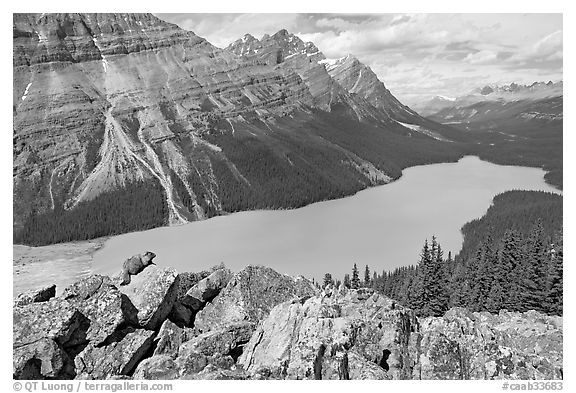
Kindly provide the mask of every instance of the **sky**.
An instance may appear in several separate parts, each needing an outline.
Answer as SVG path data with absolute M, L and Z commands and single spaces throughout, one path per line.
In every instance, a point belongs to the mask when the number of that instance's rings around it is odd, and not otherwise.
M 535 81 L 561 80 L 563 71 L 563 27 L 561 14 L 295 14 L 220 14 L 156 14 L 161 18 L 194 32 L 222 49 L 248 32 L 257 38 L 284 28 L 306 41 L 311 41 L 329 58 L 338 58 L 351 54 L 372 68 L 393 94 L 407 104 L 413 104 L 438 95 L 453 97 L 465 94 L 473 89 L 491 83 L 531 83 Z

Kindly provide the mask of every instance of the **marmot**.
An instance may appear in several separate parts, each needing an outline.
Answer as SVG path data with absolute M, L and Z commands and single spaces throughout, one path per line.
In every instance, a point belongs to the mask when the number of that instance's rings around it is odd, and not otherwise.
M 152 252 L 148 251 L 143 255 L 135 255 L 128 259 L 123 263 L 122 276 L 122 280 L 120 285 L 128 285 L 131 281 L 131 275 L 136 275 L 138 274 L 151 264 L 156 264 L 152 261 L 156 255 Z

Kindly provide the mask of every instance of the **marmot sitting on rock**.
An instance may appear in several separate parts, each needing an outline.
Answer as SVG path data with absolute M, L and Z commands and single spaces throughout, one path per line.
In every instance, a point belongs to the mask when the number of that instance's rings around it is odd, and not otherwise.
M 122 280 L 120 285 L 128 285 L 131 281 L 131 275 L 136 275 L 143 271 L 145 268 L 151 264 L 155 264 L 152 260 L 157 255 L 152 252 L 147 251 L 144 255 L 135 255 L 128 259 L 123 263 L 122 276 Z

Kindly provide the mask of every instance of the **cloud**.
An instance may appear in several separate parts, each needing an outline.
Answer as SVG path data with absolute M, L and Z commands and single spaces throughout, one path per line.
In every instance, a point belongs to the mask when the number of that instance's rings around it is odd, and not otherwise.
M 258 38 L 265 34 L 272 34 L 284 27 L 306 41 L 312 41 L 329 58 L 337 58 L 352 54 L 371 67 L 392 92 L 409 103 L 421 97 L 437 95 L 457 96 L 487 83 L 530 83 L 536 80 L 561 79 L 563 51 L 562 14 L 165 14 L 159 16 L 199 35 L 222 49 L 248 32 Z
M 472 64 L 482 64 L 493 63 L 498 57 L 497 53 L 490 50 L 482 50 L 475 53 L 468 54 L 464 60 Z

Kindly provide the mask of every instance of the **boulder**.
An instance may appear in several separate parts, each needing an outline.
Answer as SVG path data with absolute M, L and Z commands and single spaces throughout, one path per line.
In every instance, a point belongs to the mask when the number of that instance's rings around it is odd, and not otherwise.
M 473 313 L 461 308 L 450 309 L 443 317 L 430 317 L 422 320 L 418 339 L 412 343 L 412 351 L 418 360 L 414 367 L 413 379 L 562 379 L 562 323 L 560 317 L 548 316 L 532 311 L 524 313 L 502 311 L 498 314 L 483 313 Z
M 77 347 L 87 344 L 87 333 L 90 322 L 71 302 L 56 298 L 46 302 L 35 303 L 13 308 L 13 375 L 15 379 L 62 378 L 68 378 L 73 376 L 73 369 L 70 365 L 71 354 L 75 351 Z
M 193 336 L 192 329 L 186 328 L 181 328 L 167 319 L 162 325 L 154 341 L 155 345 L 154 355 L 164 355 L 173 358 L 177 358 L 179 349 L 182 344 Z
M 37 302 L 43 302 L 47 301 L 55 296 L 56 292 L 56 285 L 51 285 L 39 289 L 27 291 L 18 295 L 14 300 L 13 305 L 15 307 Z
M 83 315 L 85 315 L 90 321 L 90 326 L 87 333 L 87 339 L 95 346 L 100 345 L 112 335 L 118 328 L 127 324 L 133 324 L 137 323 L 137 310 L 125 294 L 119 291 L 110 278 L 106 276 L 96 275 L 91 275 L 71 285 L 64 290 L 61 297 L 73 303 Z
M 194 327 L 201 332 L 218 329 L 237 322 L 246 321 L 257 323 L 267 315 L 273 307 L 289 299 L 315 295 L 318 291 L 311 282 L 301 277 L 295 278 L 281 274 L 268 267 L 250 265 L 233 276 L 222 291 L 195 316 Z
M 222 269 L 218 269 L 207 277 L 201 280 L 188 291 L 182 300 L 182 304 L 195 311 L 197 311 L 204 307 L 205 304 L 213 299 L 229 282 L 233 274 L 229 269 L 224 268 Z
M 139 325 L 143 328 L 153 330 L 158 328 L 168 316 L 174 304 L 176 298 L 179 279 L 175 269 L 159 267 L 155 265 L 151 265 L 138 275 L 132 277 L 131 281 L 128 285 L 120 287 L 120 291 L 128 297 L 137 310 L 137 320 Z
M 179 355 L 175 360 L 181 377 L 189 377 L 202 371 L 208 364 L 208 357 L 189 348 L 181 348 Z
M 200 334 L 183 343 L 180 348 L 179 355 L 193 351 L 208 356 L 216 357 L 217 356 L 230 356 L 235 357 L 243 345 L 249 341 L 255 326 L 250 322 L 238 322 L 219 329 Z
M 240 368 L 232 367 L 228 369 L 224 369 L 220 368 L 216 365 L 208 364 L 202 371 L 196 374 L 191 374 L 183 376 L 182 379 L 214 380 L 240 380 L 251 379 L 249 374 Z
M 209 271 L 202 271 L 197 273 L 191 272 L 183 272 L 179 274 L 178 284 L 176 290 L 176 302 L 182 301 L 188 291 L 201 280 L 209 276 L 212 273 Z
M 75 361 L 77 378 L 84 379 L 104 379 L 119 375 L 129 375 L 135 368 L 139 362 L 151 348 L 155 332 L 147 330 L 131 328 L 127 328 L 116 332 L 112 341 L 106 345 L 97 347 L 90 344 L 81 352 L 76 356 Z
M 178 379 L 179 375 L 178 366 L 172 357 L 167 355 L 156 355 L 143 360 L 137 367 L 133 375 L 133 379 L 138 380 L 165 380 Z
M 363 379 L 367 378 L 380 379 L 401 378 L 405 375 L 404 365 L 410 363 L 408 356 L 408 339 L 412 330 L 417 328 L 416 317 L 412 311 L 399 306 L 393 301 L 381 295 L 363 290 L 335 291 L 303 301 L 288 301 L 276 306 L 257 328 L 238 361 L 249 373 L 266 375 L 270 378 L 295 379 Z

